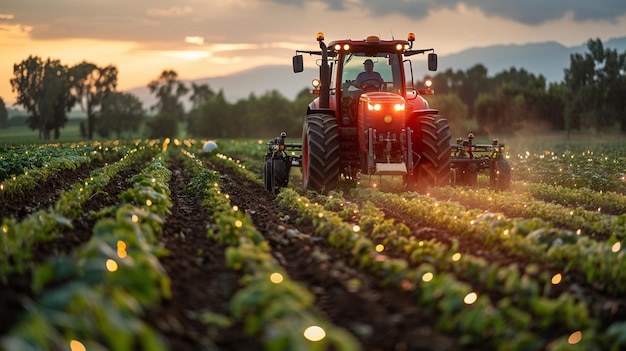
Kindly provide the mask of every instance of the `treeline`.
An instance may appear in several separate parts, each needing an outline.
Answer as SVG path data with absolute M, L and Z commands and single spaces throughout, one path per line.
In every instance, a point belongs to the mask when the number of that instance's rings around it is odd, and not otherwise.
M 314 97 L 307 89 L 302 90 L 294 100 L 289 100 L 276 91 L 270 91 L 260 96 L 253 94 L 234 103 L 225 100 L 223 91 L 214 92 L 207 84 L 188 86 L 179 80 L 176 71 L 164 70 L 159 77 L 148 84 L 151 93 L 157 97 L 157 103 L 150 107 L 150 118 L 138 98 L 132 94 L 117 92 L 117 69 L 113 66 L 100 67 L 86 61 L 71 67 L 63 65 L 58 61 L 31 56 L 14 67 L 13 90 L 18 94 L 17 103 L 25 108 L 29 115 L 26 122 L 31 129 L 39 131 L 40 138 L 58 137 L 67 120 L 66 112 L 78 104 L 87 115 L 87 119 L 81 126 L 81 135 L 92 140 L 95 134 L 106 138 L 114 136 L 119 138 L 126 132 L 143 130 L 147 138 L 173 137 L 181 134 L 204 138 L 271 137 L 283 130 L 295 137 L 300 135 L 306 107 Z M 512 67 L 489 78 L 487 68 L 479 64 L 465 71 L 448 70 L 424 79 L 431 79 L 438 94 L 428 97 L 431 107 L 439 109 L 448 119 L 454 136 L 461 136 L 469 131 L 487 134 L 507 134 L 521 131 L 602 131 L 614 128 L 626 133 L 626 54 L 604 47 L 600 39 L 590 39 L 587 44 L 588 52 L 571 55 L 569 68 L 565 69 L 563 82 L 546 84 L 545 77 Z M 0 127 L 6 122 L 6 107 L 0 98 Z M 192 102 L 189 112 L 184 109 L 183 98 Z
M 587 44 L 588 53 L 570 55 L 570 67 L 564 70 L 564 82 L 547 84 L 543 76 L 530 73 L 523 69 L 510 68 L 491 77 L 487 77 L 487 68 L 479 64 L 465 71 L 456 71 L 448 70 L 430 77 L 437 92 L 429 101 L 432 107 L 439 109 L 449 119 L 451 127 L 455 133 L 471 130 L 487 133 L 513 133 L 521 130 L 532 131 L 542 130 L 561 131 L 604 131 L 610 129 L 619 129 L 622 133 L 626 132 L 626 51 L 622 53 L 604 47 L 600 39 L 589 40 Z

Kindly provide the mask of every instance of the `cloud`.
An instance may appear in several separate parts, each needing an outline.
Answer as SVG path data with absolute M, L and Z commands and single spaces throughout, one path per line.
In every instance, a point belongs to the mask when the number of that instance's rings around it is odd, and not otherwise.
M 182 7 L 171 7 L 167 9 L 157 8 L 151 8 L 147 10 L 147 14 L 151 16 L 164 17 L 174 17 L 181 16 L 187 14 L 194 12 L 193 11 L 192 7 L 188 6 Z
M 204 44 L 204 38 L 201 36 L 189 36 L 185 37 L 185 42 L 191 44 L 201 45 Z
M 535 25 L 562 18 L 571 15 L 575 21 L 600 21 L 604 20 L 613 21 L 626 14 L 626 0 L 601 0 L 597 1 L 581 0 L 554 1 L 538 0 L 468 0 L 464 1 L 456 0 L 397 0 L 391 1 L 369 0 L 318 0 L 317 2 L 327 5 L 329 10 L 341 11 L 357 6 L 367 9 L 371 15 L 375 17 L 398 14 L 418 21 L 428 16 L 430 12 L 443 9 L 454 9 L 460 6 L 465 6 L 479 9 L 488 16 L 496 16 L 506 18 L 529 25 Z M 265 0 L 267 1 L 285 5 L 289 4 L 300 6 L 305 4 L 307 0 Z

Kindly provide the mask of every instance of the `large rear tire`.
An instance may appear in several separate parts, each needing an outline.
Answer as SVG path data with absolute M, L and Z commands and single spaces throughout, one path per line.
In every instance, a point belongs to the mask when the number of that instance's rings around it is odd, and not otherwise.
M 407 177 L 407 186 L 412 190 L 424 191 L 429 187 L 450 185 L 451 144 L 450 143 L 451 135 L 447 120 L 441 116 L 437 115 L 427 115 L 418 117 L 415 121 L 412 143 L 420 157 L 419 161 L 415 169 L 412 177 Z
M 318 192 L 325 193 L 333 189 L 337 186 L 341 169 L 339 129 L 335 117 L 327 114 L 311 114 L 306 117 L 303 127 L 303 146 L 302 163 L 303 185 L 304 189 Z

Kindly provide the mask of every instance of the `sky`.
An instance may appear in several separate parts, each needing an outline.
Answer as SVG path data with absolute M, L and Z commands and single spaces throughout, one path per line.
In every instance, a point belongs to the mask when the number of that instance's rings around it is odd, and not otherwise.
M 590 38 L 604 40 L 626 36 L 626 0 L 466 0 L 133 0 L 0 0 L 0 96 L 10 108 L 16 98 L 9 81 L 14 76 L 12 67 L 32 55 L 59 60 L 69 67 L 86 60 L 100 66 L 113 65 L 118 68 L 118 90 L 122 91 L 146 85 L 165 69 L 177 71 L 180 80 L 222 76 L 265 65 L 290 65 L 295 50 L 317 50 L 316 32 L 324 32 L 327 42 L 337 39 L 363 39 L 369 35 L 378 35 L 383 39 L 405 39 L 409 31 L 416 34 L 415 48 L 434 48 L 439 55 L 453 54 L 469 48 L 503 44 L 522 44 L 555 41 L 566 46 L 582 45 Z

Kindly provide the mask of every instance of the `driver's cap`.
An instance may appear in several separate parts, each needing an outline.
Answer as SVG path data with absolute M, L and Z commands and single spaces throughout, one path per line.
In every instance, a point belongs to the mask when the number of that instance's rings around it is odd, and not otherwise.
M 373 64 L 373 61 L 371 59 L 367 59 L 362 63 L 365 64 L 369 64 L 367 63 Z

